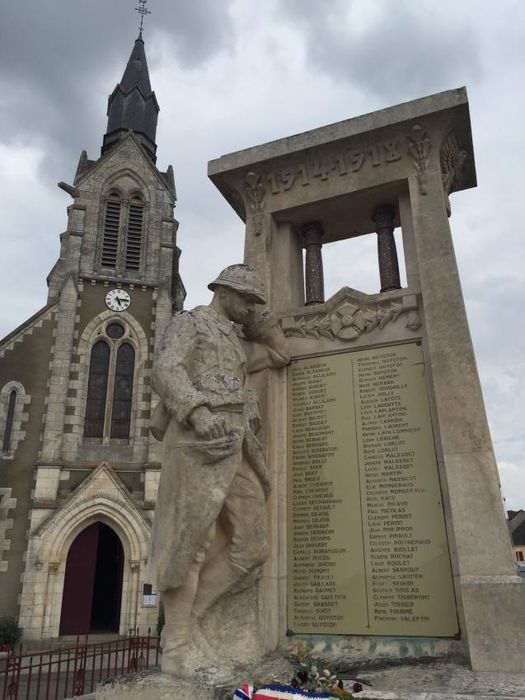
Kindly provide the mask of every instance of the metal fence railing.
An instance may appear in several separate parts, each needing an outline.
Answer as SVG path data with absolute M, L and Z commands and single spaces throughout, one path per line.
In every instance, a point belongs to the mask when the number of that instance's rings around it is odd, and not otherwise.
M 147 635 L 139 635 L 138 631 L 131 631 L 129 636 L 112 641 L 93 643 L 88 643 L 88 637 L 77 638 L 74 646 L 44 651 L 24 653 L 21 645 L 17 651 L 13 649 L 5 656 L 0 658 L 0 676 L 1 700 L 60 700 L 93 692 L 100 681 L 158 666 L 160 649 L 159 637 L 151 635 L 149 629 Z

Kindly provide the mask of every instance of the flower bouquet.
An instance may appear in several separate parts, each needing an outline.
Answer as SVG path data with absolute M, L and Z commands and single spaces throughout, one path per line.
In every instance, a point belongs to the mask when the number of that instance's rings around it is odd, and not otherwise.
M 343 681 L 328 669 L 324 668 L 320 671 L 312 658 L 309 650 L 303 642 L 299 642 L 294 653 L 296 665 L 293 676 L 287 683 L 275 677 L 264 681 L 256 681 L 252 684 L 244 683 L 241 687 L 236 689 L 233 695 L 233 700 L 299 700 L 303 698 L 346 700 L 360 692 L 363 688 L 360 682 L 353 682 L 351 689 L 345 689 Z

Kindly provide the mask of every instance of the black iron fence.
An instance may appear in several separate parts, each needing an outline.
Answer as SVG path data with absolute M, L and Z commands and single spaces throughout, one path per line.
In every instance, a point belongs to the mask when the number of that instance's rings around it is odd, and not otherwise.
M 158 666 L 160 649 L 159 637 L 151 635 L 149 629 L 147 635 L 139 635 L 138 631 L 130 633 L 128 637 L 106 642 L 88 643 L 88 637 L 77 638 L 74 646 L 52 650 L 24 653 L 21 645 L 17 651 L 12 650 L 0 659 L 0 683 L 2 700 L 61 700 L 93 692 L 100 681 Z

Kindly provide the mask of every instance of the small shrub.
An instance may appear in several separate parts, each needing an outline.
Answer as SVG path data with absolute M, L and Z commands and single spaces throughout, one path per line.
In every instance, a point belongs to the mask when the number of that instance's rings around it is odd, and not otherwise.
M 11 616 L 0 616 L 0 645 L 13 646 L 20 641 L 22 634 L 22 630 L 20 629 L 16 618 Z

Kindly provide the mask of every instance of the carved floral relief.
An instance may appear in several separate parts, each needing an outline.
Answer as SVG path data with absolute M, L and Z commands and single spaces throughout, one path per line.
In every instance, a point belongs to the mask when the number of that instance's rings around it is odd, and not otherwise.
M 428 187 L 427 178 L 428 154 L 432 145 L 425 128 L 415 124 L 411 129 L 408 139 L 408 146 L 410 154 L 413 160 L 419 185 L 419 190 L 422 195 L 426 194 Z
M 250 170 L 245 177 L 244 186 L 245 198 L 254 216 L 255 226 L 255 234 L 259 236 L 262 232 L 262 216 L 264 208 L 266 191 L 265 186 L 262 181 L 260 175 Z

